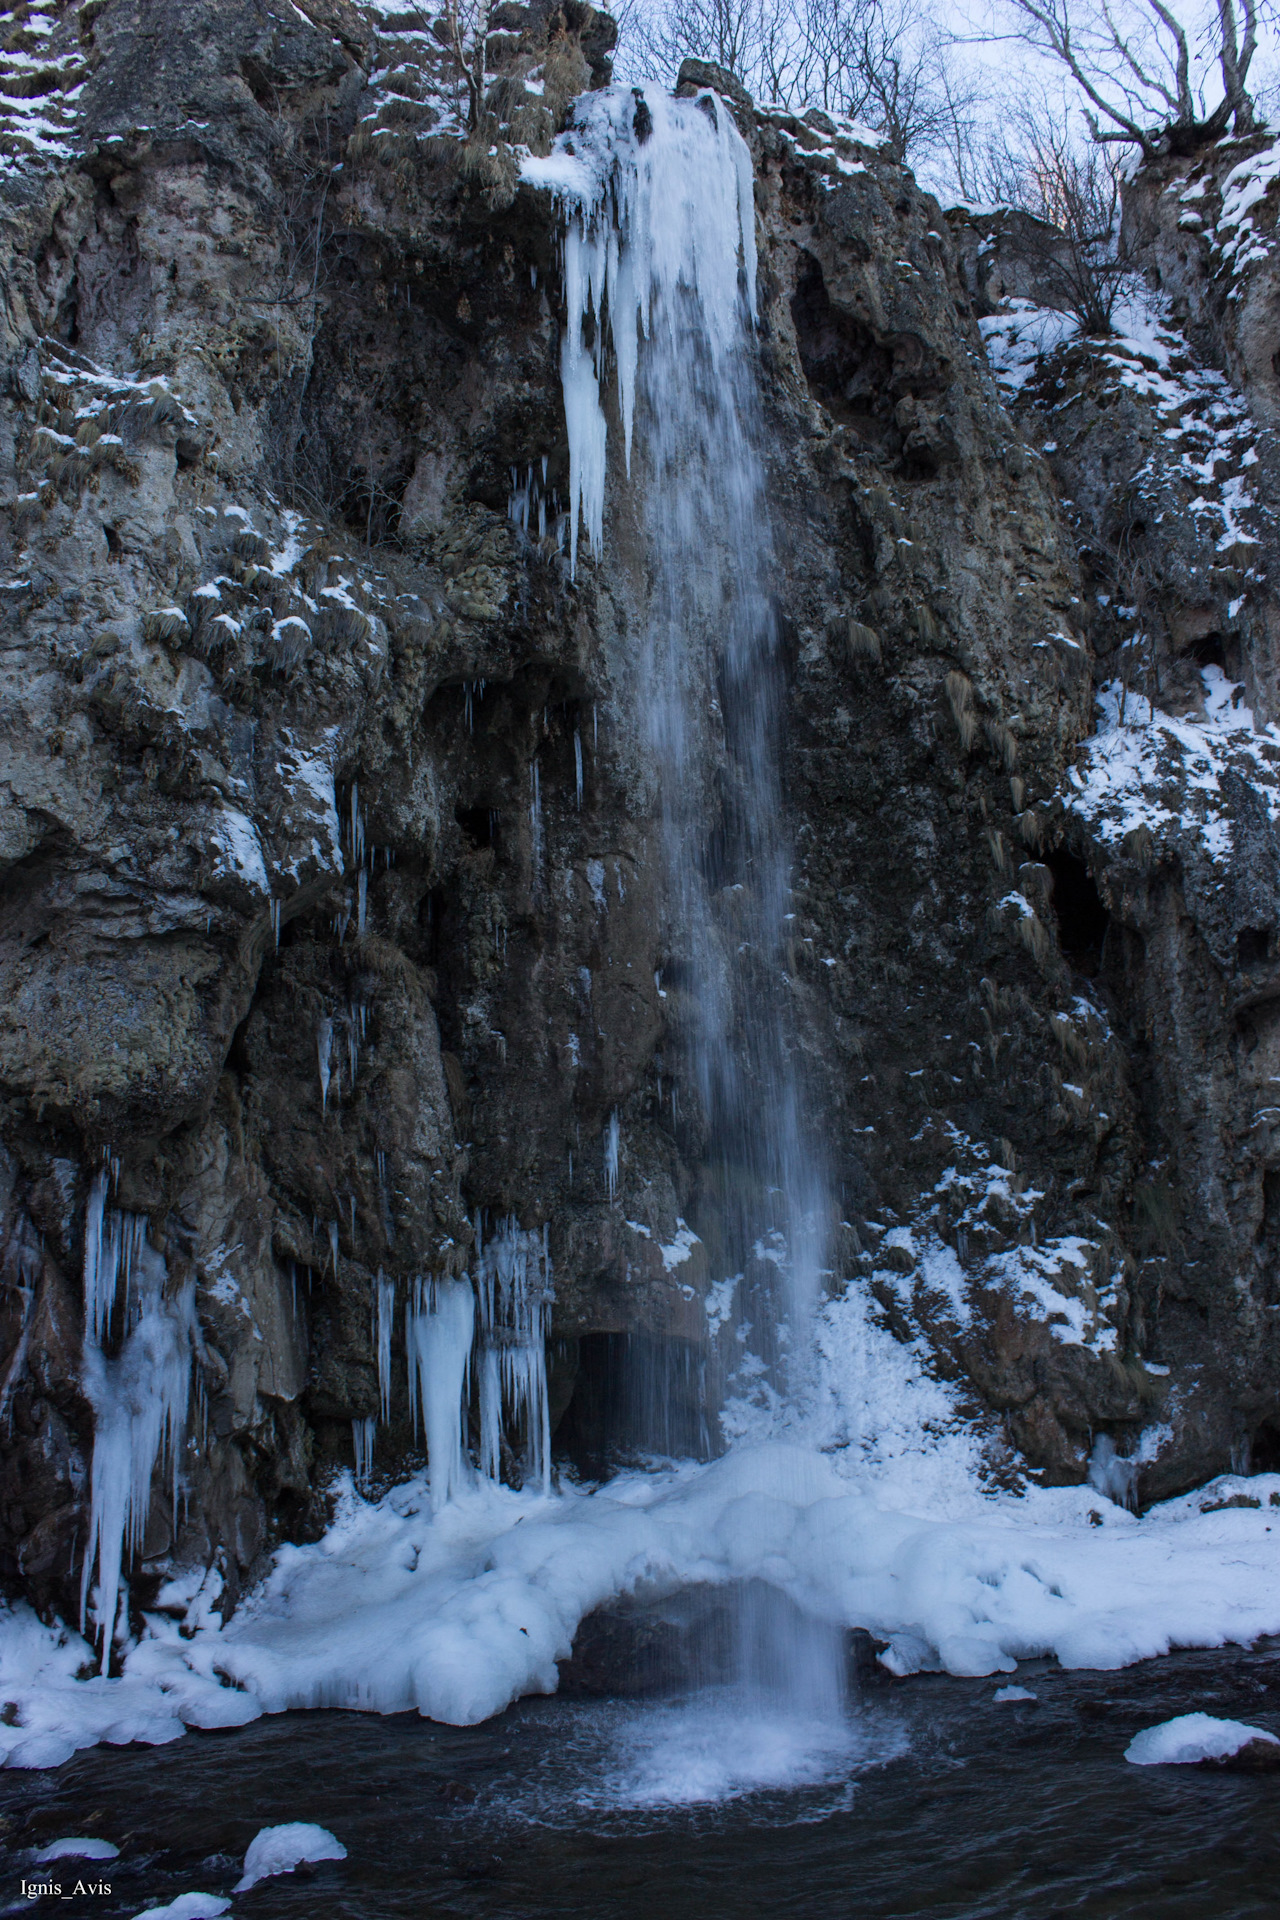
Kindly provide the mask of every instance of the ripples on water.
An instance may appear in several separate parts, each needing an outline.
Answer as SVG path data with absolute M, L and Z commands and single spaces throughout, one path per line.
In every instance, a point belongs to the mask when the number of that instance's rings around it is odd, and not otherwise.
M 189 1889 L 228 1892 L 249 1840 L 262 1825 L 309 1819 L 332 1829 L 350 1850 L 348 1860 L 260 1885 L 234 1905 L 249 1920 L 396 1920 L 405 1915 L 481 1920 L 887 1920 L 923 1914 L 933 1920 L 1275 1920 L 1280 1911 L 1280 1778 L 1126 1766 L 1123 1747 L 1139 1727 L 1197 1708 L 1280 1731 L 1280 1657 L 1273 1647 L 1240 1654 L 1184 1655 L 1112 1675 L 1023 1668 L 1017 1678 L 1038 1695 L 1032 1703 L 994 1704 L 998 1682 L 926 1677 L 866 1687 L 843 1720 L 714 1687 L 694 1697 L 643 1702 L 530 1700 L 478 1729 L 446 1729 L 407 1715 L 385 1720 L 346 1713 L 276 1716 L 235 1732 L 190 1736 L 166 1748 L 91 1751 L 50 1775 L 0 1775 L 7 1855 L 0 1867 L 0 1908 L 116 1920 Z M 67 1833 L 100 1833 L 124 1849 L 108 1871 L 112 1897 L 33 1903 L 18 1898 L 26 1848 Z

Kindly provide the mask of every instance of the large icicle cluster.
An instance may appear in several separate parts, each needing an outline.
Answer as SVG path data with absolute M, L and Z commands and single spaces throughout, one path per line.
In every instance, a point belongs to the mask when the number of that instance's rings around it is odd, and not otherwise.
M 121 1594 L 124 1555 L 141 1549 L 150 1508 L 152 1474 L 162 1456 L 172 1464 L 174 1504 L 178 1497 L 178 1449 L 187 1414 L 195 1322 L 193 1281 L 166 1297 L 167 1264 L 147 1239 L 145 1217 L 107 1207 L 107 1175 L 94 1180 L 88 1204 L 85 1236 L 83 1384 L 95 1414 L 89 1539 L 82 1572 L 81 1629 L 85 1628 L 96 1557 L 97 1583 L 92 1596 L 95 1622 L 102 1637 L 102 1671 L 107 1671 Z M 113 1355 L 108 1349 L 113 1337 L 119 1342 Z
M 549 1490 L 550 1432 L 545 1353 L 550 1308 L 554 1297 L 547 1228 L 521 1230 L 514 1217 L 509 1217 L 485 1247 L 477 1220 L 477 1293 L 480 1321 L 480 1465 L 489 1479 L 499 1479 L 504 1412 L 511 1431 L 524 1438 L 526 1484 Z
M 733 350 L 740 338 L 740 303 L 744 296 L 753 320 L 756 313 L 756 254 L 752 166 L 748 150 L 724 103 L 708 92 L 696 103 L 673 100 L 657 86 L 597 92 L 581 100 L 573 125 L 546 159 L 526 158 L 522 177 L 552 190 L 567 206 L 564 254 L 566 315 L 560 367 L 570 451 L 570 564 L 575 571 L 580 515 L 593 555 L 602 548 L 607 428 L 600 396 L 607 323 L 616 363 L 626 465 L 630 467 L 640 334 L 649 339 L 654 324 L 675 328 L 681 308 L 674 291 L 684 289 L 702 311 L 698 330 L 714 360 Z

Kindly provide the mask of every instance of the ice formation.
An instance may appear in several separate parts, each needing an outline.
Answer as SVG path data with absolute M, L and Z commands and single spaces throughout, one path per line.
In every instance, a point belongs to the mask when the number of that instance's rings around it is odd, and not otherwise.
M 548 1492 L 550 1480 L 550 1434 L 546 1371 L 546 1346 L 554 1291 L 547 1229 L 522 1231 L 512 1217 L 484 1244 L 481 1220 L 476 1221 L 477 1276 L 480 1352 L 481 1472 L 498 1480 L 504 1415 L 516 1437 L 524 1437 L 525 1482 Z
M 217 1920 L 231 1912 L 232 1902 L 225 1897 L 201 1891 L 191 1891 L 178 1896 L 172 1901 L 158 1907 L 150 1907 L 139 1911 L 133 1920 Z
M 646 557 L 632 693 L 648 749 L 668 892 L 666 940 L 684 963 L 693 1026 L 687 1083 L 736 1204 L 718 1224 L 722 1269 L 707 1295 L 709 1325 L 742 1356 L 724 1418 L 725 1456 L 620 1474 L 601 1488 L 551 1488 L 545 1350 L 553 1285 L 546 1226 L 478 1222 L 472 1272 L 412 1283 L 403 1320 L 412 1410 L 427 1438 L 428 1470 L 371 1502 L 349 1481 L 324 1541 L 279 1550 L 271 1574 L 224 1625 L 203 1577 L 163 1599 L 115 1680 L 76 1681 L 85 1645 L 19 1607 L 0 1614 L 0 1681 L 20 1720 L 0 1726 L 0 1752 L 13 1766 L 52 1766 L 95 1739 L 160 1741 L 296 1706 L 343 1706 L 474 1723 L 528 1692 L 551 1691 L 584 1614 L 621 1593 L 756 1581 L 772 1594 L 743 1658 L 743 1681 L 780 1699 L 778 1724 L 826 1727 L 824 1753 L 839 1752 L 839 1630 L 869 1628 L 892 1672 L 1010 1673 L 1021 1658 L 1053 1654 L 1066 1666 L 1116 1667 L 1178 1646 L 1217 1645 L 1280 1630 L 1280 1543 L 1261 1509 L 1202 1510 L 1196 1498 L 1130 1514 L 1125 1464 L 1099 1446 L 1091 1486 L 995 1496 L 979 1487 L 977 1443 L 947 1387 L 872 1318 L 857 1288 L 822 1300 L 824 1179 L 787 1044 L 783 974 L 788 865 L 776 750 L 781 685 L 770 591 L 771 547 L 752 336 L 756 265 L 750 160 L 723 100 L 674 101 L 652 88 L 599 92 L 580 103 L 570 138 L 522 170 L 564 205 L 566 310 L 561 363 L 571 462 L 570 547 L 604 548 L 607 430 L 600 389 L 611 339 L 624 447 Z M 109 1651 L 124 1549 L 141 1537 L 154 1465 L 182 1427 L 194 1330 L 190 1290 L 165 1295 L 167 1274 L 140 1221 L 110 1209 L 104 1179 L 91 1195 L 85 1263 L 85 1382 L 97 1414 L 88 1569 L 97 1554 L 96 1620 Z M 690 1797 L 761 1777 L 751 1753 L 731 1754 L 737 1723 L 683 1725 Z M 701 845 L 712 768 L 737 788 L 719 860 L 738 899 L 732 948 L 716 921 Z M 1008 1281 L 1057 1301 L 1072 1248 L 1034 1249 Z M 959 1261 L 921 1236 L 919 1261 L 959 1319 L 969 1310 Z M 380 1279 L 373 1305 L 381 1411 L 389 1413 L 394 1286 Z M 602 1141 L 610 1200 L 628 1198 L 616 1110 Z M 682 1221 L 661 1259 L 668 1274 L 690 1261 L 696 1238 Z M 466 1422 L 474 1367 L 480 1407 L 479 1473 L 469 1463 Z M 323 1107 L 331 1089 L 333 1020 L 316 1033 Z M 330 770 L 315 775 L 328 839 L 339 836 Z M 537 853 L 543 825 L 538 769 L 531 774 L 530 825 Z M 609 910 L 602 859 L 584 869 L 600 913 Z M 350 856 L 362 867 L 362 820 L 351 792 Z M 356 1432 L 361 1477 L 368 1475 L 372 1428 Z M 673 1769 L 664 1762 L 651 1792 L 668 1798 Z M 1065 1339 L 1098 1338 L 1067 1314 Z M 250 1849 L 243 1886 L 268 1870 Z M 531 527 L 533 481 L 515 512 Z M 268 1830 L 253 1846 L 283 1859 Z M 346 583 L 321 590 L 352 607 Z
M 437 1512 L 466 1485 L 465 1412 L 475 1313 L 474 1296 L 468 1278 L 419 1281 L 406 1312 L 406 1350 L 408 1359 L 410 1403 L 415 1417 L 420 1403 L 429 1462 L 429 1488 L 432 1511 Z
M 63 1858 L 79 1858 L 97 1860 L 105 1860 L 117 1858 L 120 1850 L 114 1844 L 99 1838 L 74 1836 L 59 1839 L 38 1849 L 33 1856 L 37 1865 Z
M 102 1638 L 102 1672 L 107 1672 L 121 1593 L 123 1556 L 141 1548 L 150 1509 L 152 1473 L 162 1455 L 173 1464 L 172 1500 L 178 1504 L 178 1447 L 187 1414 L 195 1320 L 193 1280 L 166 1296 L 167 1266 L 147 1239 L 145 1218 L 107 1207 L 107 1175 L 97 1175 L 87 1208 L 84 1274 L 83 1386 L 95 1416 L 89 1536 L 84 1558 L 81 1589 L 81 1628 L 83 1632 L 92 1597 L 94 1622 Z M 107 1343 L 113 1331 L 119 1346 L 112 1354 Z M 95 1560 L 97 1577 L 91 1596 Z
M 570 451 L 570 565 L 576 570 L 580 519 L 593 555 L 602 553 L 607 429 L 600 398 L 606 321 L 614 349 L 627 471 L 631 464 L 640 340 L 665 330 L 675 352 L 682 288 L 699 302 L 703 338 L 714 359 L 735 350 L 740 334 L 740 276 L 752 318 L 756 311 L 756 251 L 751 156 L 726 107 L 707 94 L 708 111 L 651 86 L 636 90 L 616 88 L 586 96 L 578 105 L 570 142 L 562 139 L 547 159 L 526 158 L 521 172 L 533 184 L 547 186 L 564 201 L 568 214 L 564 253 L 566 321 L 561 350 L 561 372 Z M 586 344 L 584 322 L 594 321 L 591 345 Z

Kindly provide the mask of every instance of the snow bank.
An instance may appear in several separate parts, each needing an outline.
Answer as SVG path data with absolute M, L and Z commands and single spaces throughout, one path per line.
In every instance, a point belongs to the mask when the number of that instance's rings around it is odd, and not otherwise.
M 134 1916 L 134 1920 L 215 1920 L 231 1911 L 231 1901 L 224 1897 L 200 1891 L 191 1891 L 162 1906 L 144 1909 Z
M 1194 1713 L 1176 1717 L 1140 1732 L 1131 1742 L 1125 1752 L 1125 1759 L 1134 1765 L 1195 1764 L 1203 1761 L 1229 1758 L 1254 1740 L 1280 1746 L 1274 1735 L 1258 1727 L 1201 1713 Z
M 68 1857 L 97 1860 L 113 1859 L 119 1856 L 119 1849 L 110 1842 L 90 1837 L 65 1837 L 48 1844 L 34 1853 L 34 1860 L 37 1865 Z
M 348 1850 L 328 1830 L 311 1823 L 294 1822 L 261 1829 L 250 1844 L 245 1856 L 243 1876 L 232 1891 L 245 1892 L 263 1879 L 293 1871 L 302 1863 L 346 1859 Z
M 619 1592 L 658 1592 L 691 1583 L 762 1579 L 820 1621 L 865 1627 L 888 1643 L 884 1663 L 899 1674 L 931 1669 L 972 1676 L 1012 1671 L 1019 1659 L 1054 1654 L 1065 1667 L 1116 1668 L 1178 1648 L 1243 1643 L 1280 1630 L 1280 1525 L 1268 1499 L 1280 1476 L 1219 1480 L 1208 1490 L 1132 1516 L 1088 1486 L 984 1497 L 943 1450 L 932 1476 L 893 1460 L 854 1476 L 847 1458 L 779 1440 L 739 1449 L 714 1463 L 623 1474 L 597 1490 L 521 1493 L 478 1479 L 435 1514 L 424 1475 L 369 1503 L 347 1481 L 333 1526 L 318 1544 L 281 1549 L 272 1573 L 224 1627 L 206 1607 L 190 1638 L 158 1613 L 118 1679 L 74 1679 L 91 1652 L 74 1636 L 44 1628 L 22 1607 L 0 1613 L 0 1674 L 20 1724 L 0 1727 L 0 1751 L 12 1766 L 52 1766 L 94 1741 L 171 1740 L 187 1725 L 238 1724 L 261 1713 L 308 1706 L 418 1712 L 451 1724 L 475 1724 L 523 1694 L 552 1691 L 581 1617 Z M 1222 1500 L 1247 1489 L 1259 1507 L 1222 1507 Z

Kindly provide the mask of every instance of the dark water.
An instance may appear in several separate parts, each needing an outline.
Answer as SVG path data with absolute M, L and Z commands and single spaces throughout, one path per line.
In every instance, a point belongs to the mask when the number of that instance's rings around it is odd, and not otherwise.
M 261 1826 L 303 1819 L 329 1827 L 349 1848 L 348 1860 L 264 1883 L 234 1901 L 236 1914 L 304 1920 L 394 1920 L 398 1916 L 455 1916 L 466 1920 L 773 1920 L 788 1916 L 859 1920 L 921 1915 L 943 1920 L 1028 1920 L 1227 1920 L 1280 1915 L 1280 1778 L 1126 1765 L 1122 1752 L 1138 1728 L 1197 1709 L 1280 1731 L 1280 1648 L 1244 1652 L 1182 1655 L 1109 1676 L 1024 1666 L 1016 1680 L 1037 1692 L 1035 1704 L 994 1705 L 997 1682 L 928 1677 L 866 1687 L 855 1704 L 852 1751 L 828 1758 L 816 1783 L 703 1805 L 635 1807 L 684 1737 L 703 1741 L 702 1759 L 735 1765 L 751 1732 L 665 1703 L 530 1701 L 476 1730 L 340 1713 L 277 1716 L 232 1733 L 194 1734 L 166 1748 L 96 1749 L 50 1774 L 0 1774 L 6 1852 L 0 1867 L 0 1908 L 113 1920 L 191 1889 L 229 1893 L 247 1844 Z M 111 1880 L 110 1898 L 21 1902 L 22 1848 L 86 1831 L 120 1844 L 121 1860 L 81 1871 Z

